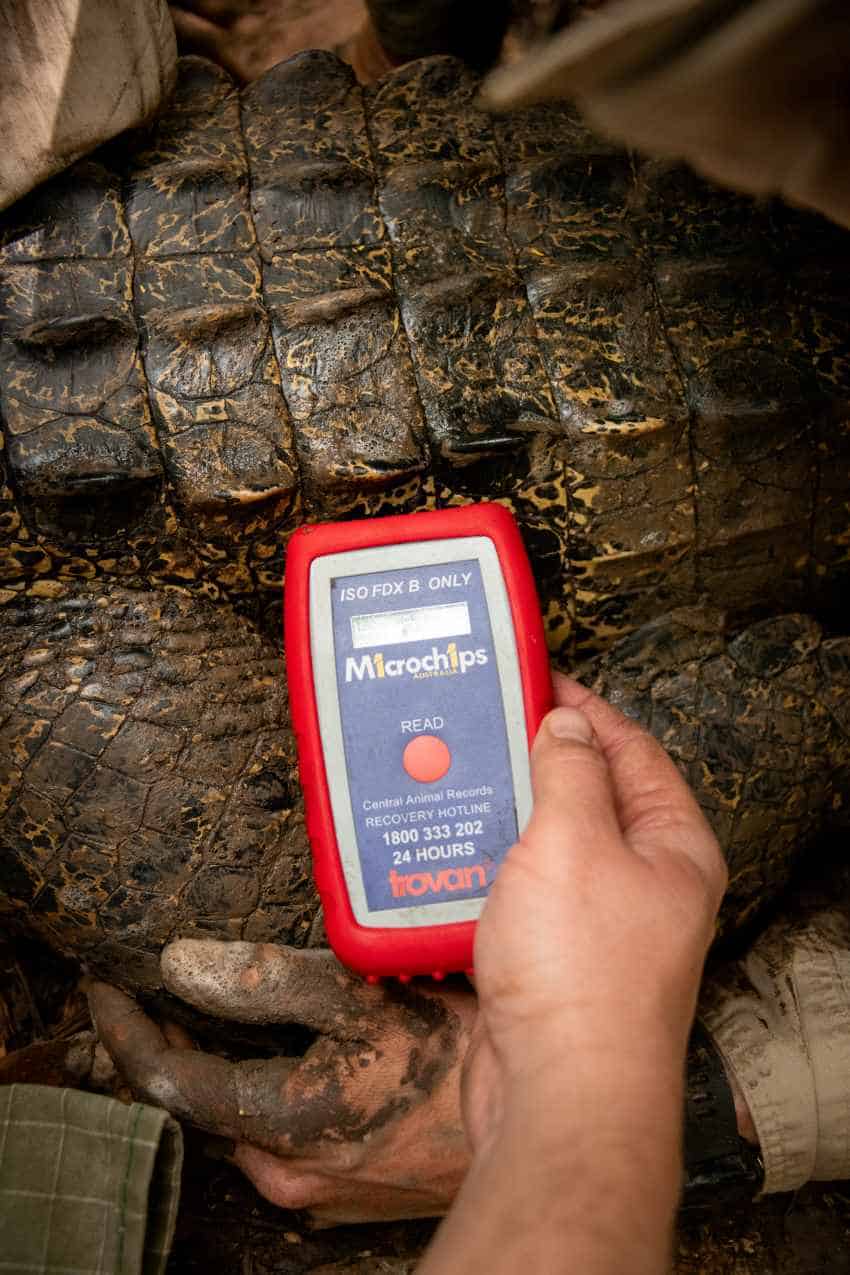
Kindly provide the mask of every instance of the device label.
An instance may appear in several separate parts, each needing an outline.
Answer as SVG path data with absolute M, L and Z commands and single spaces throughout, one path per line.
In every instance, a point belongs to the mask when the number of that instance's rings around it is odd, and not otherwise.
M 430 653 L 404 658 L 388 658 L 381 652 L 360 657 L 348 656 L 345 666 L 345 681 L 405 676 L 415 677 L 422 674 L 452 672 L 463 674 L 476 664 L 488 663 L 488 652 L 483 648 L 472 650 L 458 650 L 456 643 L 449 643 L 444 652 L 433 647 Z
M 486 895 L 502 856 L 517 838 L 517 823 L 501 689 L 481 571 L 476 559 L 448 564 L 341 577 L 332 581 L 332 611 L 337 682 L 353 818 L 366 897 L 370 911 L 436 904 Z

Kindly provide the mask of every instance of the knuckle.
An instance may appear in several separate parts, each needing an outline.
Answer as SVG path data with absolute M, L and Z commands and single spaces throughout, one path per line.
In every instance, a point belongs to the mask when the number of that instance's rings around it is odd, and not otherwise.
M 353 1142 L 349 1142 L 335 1145 L 325 1156 L 325 1167 L 327 1171 L 343 1175 L 350 1175 L 361 1169 L 364 1163 L 366 1155 L 366 1150 L 363 1145 Z
M 272 1202 L 278 1206 L 290 1210 L 308 1210 L 325 1202 L 325 1192 L 319 1189 L 315 1182 L 304 1179 L 297 1179 L 293 1181 L 287 1181 L 279 1184 L 276 1188 Z
M 541 761 L 545 772 L 551 771 L 556 776 L 578 770 L 590 774 L 606 775 L 608 768 L 604 757 L 593 745 L 574 740 L 560 740 L 546 755 Z
M 684 854 L 678 858 L 677 891 L 679 908 L 690 916 L 694 924 L 701 928 L 705 926 L 712 929 L 725 887 L 726 869 L 718 852 L 705 855 Z
M 690 838 L 683 842 L 688 857 L 700 879 L 709 904 L 716 912 L 728 882 L 728 869 L 724 855 L 716 838 L 708 825 L 704 824 L 695 831 L 692 826 Z
M 161 1066 L 154 1066 L 145 1070 L 141 1070 L 133 1077 L 131 1082 L 134 1093 L 141 1099 L 154 1105 L 162 1107 L 176 1115 L 189 1115 L 188 1110 L 183 1096 L 168 1068 Z

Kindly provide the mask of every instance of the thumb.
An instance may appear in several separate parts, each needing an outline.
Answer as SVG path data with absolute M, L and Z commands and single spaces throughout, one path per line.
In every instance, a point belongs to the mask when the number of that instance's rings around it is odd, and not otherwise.
M 533 814 L 522 840 L 533 843 L 538 854 L 549 849 L 560 857 L 565 851 L 575 852 L 622 845 L 623 839 L 616 808 L 615 791 L 609 766 L 590 720 L 576 708 L 559 707 L 550 712 L 541 724 L 531 752 L 531 776 L 534 801 Z

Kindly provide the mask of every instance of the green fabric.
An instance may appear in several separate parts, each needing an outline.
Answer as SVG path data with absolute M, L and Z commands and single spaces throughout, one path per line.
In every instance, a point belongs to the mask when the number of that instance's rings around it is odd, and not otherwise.
M 174 1229 L 180 1185 L 183 1135 L 167 1112 L 137 1103 L 127 1106 L 113 1099 L 68 1089 L 18 1084 L 0 1087 L 0 1275 L 160 1275 L 164 1271 Z

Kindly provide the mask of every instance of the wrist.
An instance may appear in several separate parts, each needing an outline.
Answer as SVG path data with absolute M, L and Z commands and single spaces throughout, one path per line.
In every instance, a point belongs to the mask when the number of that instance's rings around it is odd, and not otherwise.
M 666 1179 L 671 1196 L 680 1190 L 683 1124 L 681 1095 L 671 1102 L 667 1095 L 648 1098 L 640 1104 L 624 1103 L 621 1096 L 616 1106 L 601 1096 L 585 1099 L 580 1107 L 561 1108 L 549 1102 L 540 1092 L 523 1101 L 508 1103 L 493 1131 L 477 1150 L 473 1161 L 503 1160 L 516 1166 L 522 1174 L 554 1182 L 581 1174 L 584 1181 L 630 1179 L 635 1172 L 638 1182 L 647 1182 L 647 1169 L 652 1168 L 653 1190 L 661 1187 Z
M 681 1137 L 684 1099 L 684 1063 L 677 1051 L 633 1049 L 602 1054 L 565 1049 L 556 1054 L 532 1055 L 517 1069 L 503 1068 L 499 1109 L 492 1123 L 495 1138 L 519 1129 L 538 1154 L 550 1143 L 554 1149 L 575 1143 L 581 1144 L 589 1137 L 614 1143 L 632 1143 L 639 1149 L 648 1143 L 677 1145 Z
M 490 1181 L 501 1181 L 511 1197 L 511 1207 L 520 1216 L 526 1207 L 531 1214 L 545 1205 L 555 1215 L 566 1209 L 573 1225 L 586 1206 L 598 1221 L 605 1208 L 593 1202 L 597 1194 L 611 1201 L 618 1216 L 626 1205 L 634 1211 L 636 1228 L 646 1222 L 656 1229 L 675 1212 L 683 1181 L 682 1157 L 684 1094 L 683 1068 L 656 1068 L 644 1077 L 629 1068 L 611 1068 L 607 1076 L 594 1075 L 591 1082 L 562 1063 L 557 1072 L 551 1067 L 532 1085 L 506 1089 L 488 1135 L 479 1142 L 472 1160 L 471 1174 Z
M 574 1269 L 586 1275 L 608 1275 L 627 1267 L 632 1275 L 655 1275 L 669 1263 L 673 1220 L 680 1193 L 682 1177 L 679 1137 L 636 1137 L 631 1129 L 596 1133 L 587 1123 L 579 1134 L 574 1124 L 558 1138 L 530 1133 L 515 1110 L 507 1113 L 498 1134 L 477 1150 L 454 1208 L 437 1236 L 419 1275 L 470 1275 L 486 1267 L 491 1275 L 508 1275 L 525 1268 L 542 1275 Z

